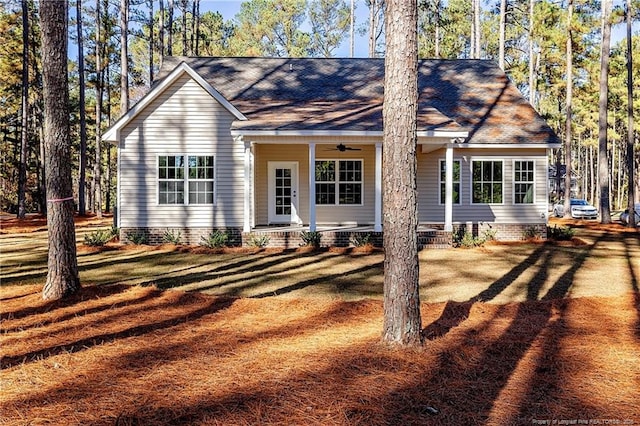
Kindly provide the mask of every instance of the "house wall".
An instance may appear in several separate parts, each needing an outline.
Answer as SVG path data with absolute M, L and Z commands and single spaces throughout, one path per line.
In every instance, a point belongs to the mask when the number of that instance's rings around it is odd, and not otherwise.
M 361 150 L 340 152 L 334 149 L 337 144 L 342 143 L 349 145 L 345 140 L 335 139 L 316 145 L 316 160 L 333 160 L 356 159 L 363 160 L 363 204 L 358 206 L 335 205 L 331 206 L 316 206 L 316 223 L 321 224 L 345 224 L 349 223 L 368 224 L 373 224 L 374 220 L 375 186 L 375 145 L 353 145 Z M 309 157 L 308 144 L 281 144 L 277 145 L 256 143 L 254 147 L 255 169 L 255 189 L 256 225 L 267 225 L 269 221 L 268 216 L 268 162 L 273 161 L 297 161 L 299 169 L 299 192 L 299 213 L 302 220 L 305 224 L 309 224 Z
M 199 85 L 185 74 L 163 92 L 130 123 L 122 129 L 119 150 L 119 224 L 121 228 L 197 228 L 242 227 L 244 206 L 243 199 L 244 160 L 242 143 L 234 143 L 230 134 L 230 127 L 234 117 Z M 213 155 L 215 163 L 215 205 L 159 205 L 157 200 L 158 194 L 157 165 L 158 155 Z
M 461 160 L 461 204 L 453 205 L 453 222 L 460 224 L 472 223 L 523 224 L 529 225 L 546 223 L 547 211 L 547 158 L 545 149 L 493 149 L 454 149 L 454 160 Z M 418 186 L 419 222 L 439 224 L 444 222 L 444 206 L 439 199 L 439 161 L 445 159 L 445 149 L 441 149 L 431 152 L 418 154 Z M 503 160 L 503 204 L 471 204 L 471 168 L 473 160 Z M 513 199 L 514 188 L 513 183 L 513 160 L 535 160 L 535 204 L 514 204 Z

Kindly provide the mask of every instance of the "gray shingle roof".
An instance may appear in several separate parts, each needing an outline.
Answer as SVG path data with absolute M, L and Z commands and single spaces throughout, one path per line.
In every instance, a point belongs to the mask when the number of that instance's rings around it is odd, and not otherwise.
M 163 77 L 184 61 L 247 117 L 249 121 L 235 121 L 232 128 L 240 130 L 327 130 L 382 131 L 382 116 L 384 65 L 384 59 L 344 58 L 244 58 L 166 57 L 159 78 Z M 470 143 L 512 144 L 517 143 L 558 143 L 557 136 L 494 62 L 481 60 L 420 60 L 419 65 L 419 97 L 418 130 L 468 130 Z

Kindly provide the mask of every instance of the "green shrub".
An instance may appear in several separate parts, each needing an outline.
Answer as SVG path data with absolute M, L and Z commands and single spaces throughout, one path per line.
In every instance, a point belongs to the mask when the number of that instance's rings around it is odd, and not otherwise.
M 271 238 L 267 235 L 252 235 L 254 234 L 250 235 L 247 241 L 247 244 L 252 247 L 256 247 L 261 248 L 266 247 L 269 243 Z
M 84 236 L 84 244 L 88 246 L 103 246 L 114 237 L 114 235 L 111 230 L 98 230 Z
M 553 228 L 547 226 L 547 235 L 548 239 L 554 239 L 552 240 L 563 241 L 561 240 L 567 241 L 572 239 L 576 232 L 573 228 L 567 227 L 557 227 L 557 225 L 554 225 Z
M 361 247 L 366 246 L 372 244 L 372 237 L 371 233 L 367 233 L 365 234 L 361 233 L 357 233 L 352 237 L 351 242 L 355 247 Z
M 317 231 L 302 231 L 301 236 L 302 241 L 304 246 L 320 247 L 321 237 L 321 233 Z
M 541 236 L 540 232 L 539 232 L 537 227 L 533 226 L 529 226 L 523 230 L 523 238 L 526 239 L 539 239 Z
M 147 244 L 148 242 L 148 236 L 143 232 L 128 232 L 126 236 L 127 240 L 128 240 L 134 244 L 138 245 L 143 244 Z
M 179 231 L 175 231 L 167 229 L 164 233 L 162 239 L 163 243 L 174 244 L 180 244 L 181 236 L 181 232 Z
M 486 239 L 482 237 L 474 237 L 472 233 L 468 231 L 464 230 L 464 228 L 460 228 L 458 231 L 453 234 L 453 243 L 454 247 L 458 247 L 471 248 L 481 246 L 486 242 Z
M 497 230 L 491 229 L 487 229 L 483 231 L 483 236 L 484 242 L 489 241 L 494 241 L 497 234 Z
M 210 232 L 207 237 L 201 237 L 201 241 L 200 245 L 209 248 L 220 248 L 225 247 L 229 239 L 229 235 L 226 231 L 224 232 L 217 230 L 213 230 L 215 231 Z

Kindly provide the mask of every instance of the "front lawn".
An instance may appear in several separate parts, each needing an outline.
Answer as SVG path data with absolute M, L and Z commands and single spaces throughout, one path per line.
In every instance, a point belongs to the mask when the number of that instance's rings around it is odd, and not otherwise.
M 528 424 L 544 420 L 566 420 L 640 422 L 640 291 L 640 240 L 637 233 L 590 227 L 577 229 L 581 243 L 567 246 L 537 243 L 493 245 L 472 249 L 430 250 L 420 251 L 424 349 L 403 351 L 382 345 L 382 254 L 296 251 L 216 254 L 173 247 L 115 247 L 102 251 L 79 248 L 82 293 L 65 302 L 43 302 L 39 293 L 46 274 L 46 233 L 1 234 L 0 339 L 1 359 L 0 425 L 48 424 L 163 425 L 188 424 L 374 424 Z

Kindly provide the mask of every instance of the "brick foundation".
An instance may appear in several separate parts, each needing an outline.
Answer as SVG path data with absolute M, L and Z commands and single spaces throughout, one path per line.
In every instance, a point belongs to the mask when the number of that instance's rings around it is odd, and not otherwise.
M 247 233 L 243 233 L 241 228 L 120 228 L 120 240 L 125 243 L 132 243 L 136 234 L 144 236 L 147 244 L 155 245 L 166 243 L 164 238 L 166 234 L 180 235 L 180 244 L 201 245 L 203 239 L 215 230 L 229 233 L 228 246 L 249 246 L 252 241 L 269 240 L 265 247 L 292 248 L 297 248 L 305 244 L 302 239 L 302 231 L 284 231 L 258 230 Z M 477 222 L 469 222 L 465 224 L 455 224 L 453 233 L 470 231 L 476 237 L 482 237 L 490 234 L 494 234 L 495 239 L 503 241 L 518 241 L 534 235 L 546 239 L 546 224 L 501 224 Z M 320 245 L 324 247 L 348 247 L 357 245 L 357 239 L 369 238 L 369 242 L 378 248 L 383 246 L 383 232 L 322 231 Z M 426 230 L 418 230 L 418 245 L 420 249 L 427 248 L 448 248 L 452 246 L 453 234 L 443 230 L 443 224 L 421 224 L 421 228 L 430 228 Z

